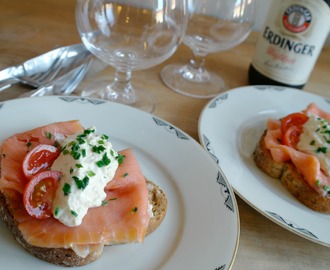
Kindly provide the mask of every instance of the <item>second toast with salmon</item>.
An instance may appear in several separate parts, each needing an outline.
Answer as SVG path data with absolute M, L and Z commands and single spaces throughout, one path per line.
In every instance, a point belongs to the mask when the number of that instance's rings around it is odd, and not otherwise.
M 330 213 L 330 197 L 326 197 L 322 196 L 310 187 L 302 175 L 298 171 L 296 167 L 290 162 L 286 162 L 282 163 L 274 161 L 269 150 L 265 145 L 265 132 L 260 139 L 253 153 L 253 157 L 256 165 L 264 172 L 268 175 L 274 178 L 279 179 L 284 187 L 296 198 L 302 203 L 311 209 L 315 211 L 326 213 Z
M 330 115 L 320 109 L 314 104 L 310 104 L 304 111 L 292 114 L 278 120 L 270 119 L 268 122 L 267 129 L 263 134 L 258 142 L 253 154 L 253 158 L 255 163 L 263 172 L 272 177 L 280 180 L 283 186 L 296 198 L 302 203 L 314 211 L 325 213 L 330 213 L 330 176 L 326 166 L 327 162 L 320 161 L 323 157 L 327 158 L 327 150 L 330 140 L 327 138 L 330 133 L 329 125 Z M 321 123 L 320 127 L 312 128 L 310 133 L 318 133 L 324 142 L 320 142 L 319 138 L 308 137 L 305 133 L 309 133 L 308 129 L 312 118 Z M 295 117 L 300 117 L 300 120 L 291 120 Z M 310 151 L 304 150 L 309 148 Z

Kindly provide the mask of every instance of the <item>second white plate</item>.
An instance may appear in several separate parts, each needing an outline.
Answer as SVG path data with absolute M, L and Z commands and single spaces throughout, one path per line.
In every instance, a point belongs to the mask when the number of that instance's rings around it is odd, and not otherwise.
M 211 100 L 205 107 L 199 119 L 199 135 L 201 143 L 224 172 L 235 191 L 238 195 L 263 215 L 287 229 L 307 239 L 326 246 L 330 246 L 330 215 L 318 213 L 309 209 L 298 201 L 275 179 L 269 177 L 257 168 L 252 158 L 252 154 L 259 139 L 266 127 L 267 118 L 279 118 L 291 113 L 303 110 L 313 102 L 326 111 L 330 111 L 329 100 L 319 96 L 299 90 L 281 87 L 263 86 L 248 86 L 231 90 L 220 95 Z

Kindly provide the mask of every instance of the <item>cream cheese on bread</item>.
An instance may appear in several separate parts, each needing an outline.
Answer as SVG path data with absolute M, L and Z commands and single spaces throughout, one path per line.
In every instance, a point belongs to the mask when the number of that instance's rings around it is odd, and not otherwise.
M 72 227 L 80 225 L 89 208 L 101 206 L 106 196 L 104 189 L 107 183 L 113 179 L 118 166 L 118 154 L 113 148 L 106 135 L 97 135 L 95 127 L 93 127 L 67 137 L 61 144 L 61 154 L 55 161 L 52 166 L 51 170 L 59 171 L 63 173 L 62 177 L 53 202 L 53 216 L 66 226 Z
M 320 166 L 325 175 L 330 176 L 330 126 L 327 120 L 316 115 L 310 114 L 308 120 L 303 126 L 303 132 L 301 133 L 297 147 L 298 150 L 312 155 L 318 158 L 319 162 L 320 162 Z

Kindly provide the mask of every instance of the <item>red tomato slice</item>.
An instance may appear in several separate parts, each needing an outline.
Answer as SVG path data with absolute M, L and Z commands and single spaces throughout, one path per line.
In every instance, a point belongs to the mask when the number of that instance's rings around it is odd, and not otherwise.
M 46 219 L 52 215 L 52 203 L 55 196 L 55 193 L 58 186 L 59 179 L 63 173 L 56 171 L 43 171 L 33 176 L 26 186 L 24 192 L 23 196 L 23 200 L 25 208 L 30 215 L 38 219 Z
M 285 133 L 290 127 L 295 126 L 300 126 L 307 122 L 308 118 L 309 117 L 302 113 L 293 113 L 283 118 L 281 122 L 281 128 L 282 134 L 286 134 Z
M 24 173 L 27 178 L 31 178 L 31 177 L 39 172 L 44 171 L 50 168 L 54 161 L 59 155 L 61 151 L 54 146 L 44 144 L 40 144 L 35 147 L 29 152 L 26 155 L 23 161 L 22 167 Z
M 297 145 L 299 141 L 300 134 L 301 134 L 303 129 L 302 126 L 302 125 L 298 126 L 293 126 L 289 127 L 283 135 L 282 139 L 282 143 L 286 145 L 295 149 L 297 149 Z

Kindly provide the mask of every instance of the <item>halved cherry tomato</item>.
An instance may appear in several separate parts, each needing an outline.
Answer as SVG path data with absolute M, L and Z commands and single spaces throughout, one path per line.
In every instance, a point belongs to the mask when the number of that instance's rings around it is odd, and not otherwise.
M 293 126 L 289 127 L 283 135 L 282 138 L 282 143 L 286 145 L 295 149 L 297 149 L 297 145 L 299 141 L 300 134 L 301 134 L 303 129 L 302 125 L 298 125 L 300 126 Z
M 295 126 L 300 126 L 304 124 L 308 120 L 308 116 L 302 113 L 294 113 L 289 115 L 288 115 L 282 119 L 281 124 L 281 128 L 282 134 L 286 134 L 285 133 L 290 127 Z
M 30 215 L 38 219 L 46 219 L 52 215 L 52 203 L 55 196 L 56 190 L 58 186 L 59 179 L 63 173 L 56 171 L 43 171 L 33 176 L 26 186 L 24 192 L 23 196 L 23 200 L 25 208 Z
M 41 144 L 35 147 L 29 152 L 26 155 L 23 161 L 22 167 L 24 173 L 27 178 L 31 178 L 31 177 L 39 172 L 44 171 L 50 168 L 55 159 L 59 156 L 60 152 L 60 150 L 54 146 L 51 145 Z

